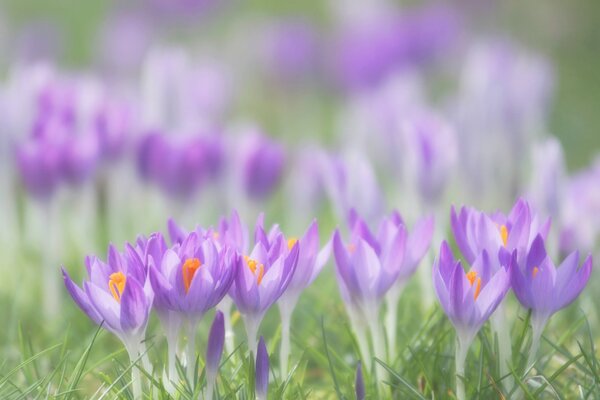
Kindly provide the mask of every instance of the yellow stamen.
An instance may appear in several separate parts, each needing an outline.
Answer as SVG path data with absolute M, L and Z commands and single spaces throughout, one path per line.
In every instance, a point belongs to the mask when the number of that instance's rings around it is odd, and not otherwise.
M 477 272 L 472 270 L 466 274 L 466 276 L 470 284 L 472 287 L 475 283 L 476 285 L 474 295 L 474 296 L 475 301 L 478 297 L 481 289 L 481 278 L 477 276 Z
M 537 266 L 535 267 L 534 267 L 532 272 L 532 276 L 534 279 L 539 272 L 539 268 Z
M 126 276 L 121 272 L 115 272 L 110 275 L 108 285 L 112 295 L 116 301 L 120 303 L 122 294 L 125 288 L 126 282 Z
M 256 260 L 252 259 L 251 260 L 248 256 L 244 256 L 245 260 L 248 266 L 254 275 L 255 272 L 256 274 L 256 268 L 258 264 Z
M 219 232 L 214 231 L 212 235 L 214 240 L 219 240 L 220 234 L 219 236 Z
M 508 237 L 508 235 L 509 233 L 507 228 L 506 225 L 501 225 L 500 228 L 500 233 L 503 244 L 505 246 L 507 245 Z
M 192 280 L 196 272 L 202 265 L 201 261 L 197 258 L 190 258 L 185 261 L 182 267 L 183 282 L 186 294 L 187 294 L 191 285 Z
M 287 242 L 288 250 L 291 250 L 298 240 L 297 238 L 289 238 Z

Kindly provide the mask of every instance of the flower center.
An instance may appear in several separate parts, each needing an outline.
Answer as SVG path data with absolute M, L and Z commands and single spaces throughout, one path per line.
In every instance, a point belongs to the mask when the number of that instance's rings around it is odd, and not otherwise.
M 539 268 L 537 266 L 535 267 L 534 267 L 532 272 L 532 276 L 534 279 L 539 272 Z
M 509 233 L 507 228 L 505 224 L 501 225 L 499 229 L 500 231 L 500 235 L 504 246 L 506 247 Z
M 260 264 L 255 260 L 247 256 L 244 256 L 244 259 L 248 267 L 251 271 L 257 278 L 257 283 L 259 286 L 262 281 L 264 274 L 264 264 L 260 263 Z
M 111 293 L 113 297 L 117 302 L 121 303 L 121 296 L 125 288 L 126 282 L 126 276 L 121 272 L 115 272 L 110 275 L 108 285 Z
M 191 285 L 192 280 L 196 272 L 202 265 L 201 261 L 197 258 L 188 258 L 184 263 L 182 267 L 182 273 L 184 286 L 186 294 L 187 294 Z
M 474 299 L 477 300 L 481 290 L 481 278 L 477 276 L 477 272 L 472 270 L 465 274 L 467 278 L 471 286 L 471 288 L 474 284 L 476 285 L 474 295 Z
M 289 238 L 287 242 L 288 250 L 291 250 L 298 240 L 297 238 Z

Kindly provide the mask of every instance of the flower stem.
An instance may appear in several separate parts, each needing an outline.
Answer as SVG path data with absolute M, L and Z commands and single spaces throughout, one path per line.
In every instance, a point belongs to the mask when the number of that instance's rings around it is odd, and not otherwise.
M 464 385 L 465 373 L 464 375 L 466 358 L 468 353 L 468 345 L 465 343 L 461 343 L 461 340 L 459 336 L 457 336 L 456 345 L 455 363 L 456 375 L 456 396 L 458 400 L 465 400 L 466 398 L 465 386 Z
M 505 377 L 505 387 L 510 389 L 513 385 L 513 380 L 509 370 L 509 365 L 512 359 L 512 352 L 508 325 L 506 319 L 505 311 L 503 303 L 501 303 L 492 315 L 490 319 L 492 330 L 498 338 L 499 363 L 500 373 L 502 377 Z
M 260 319 L 252 317 L 244 317 L 244 324 L 246 329 L 248 349 L 252 355 L 256 355 L 257 341 L 257 336 L 258 330 L 260 323 Z
M 194 374 L 196 358 L 195 349 L 195 336 L 197 324 L 197 321 L 190 319 L 187 325 L 188 331 L 187 333 L 188 339 L 187 343 L 186 356 L 187 363 L 186 367 L 187 377 L 193 388 L 195 385 L 195 378 Z
M 354 333 L 356 337 L 358 348 L 360 352 L 362 357 L 364 361 L 364 366 L 366 370 L 369 370 L 371 365 L 371 357 L 366 335 L 364 324 L 361 320 L 357 310 L 352 307 L 347 307 L 348 314 L 350 321 L 351 326 Z
M 131 365 L 131 372 L 132 386 L 133 398 L 137 400 L 142 398 L 142 389 L 140 372 L 138 366 L 133 363 L 136 363 L 139 355 L 139 341 L 134 339 L 130 341 L 124 342 L 127 351 L 130 359 L 130 363 L 135 365 Z
M 371 304 L 366 307 L 367 317 L 369 324 L 374 353 L 374 356 L 378 359 L 382 361 L 386 360 L 384 341 L 382 333 L 380 328 L 379 315 L 379 308 L 377 304 Z M 381 374 L 383 371 L 382 367 L 375 364 L 373 372 L 376 382 L 378 378 L 378 370 Z
M 233 352 L 234 348 L 234 335 L 232 327 L 231 318 L 231 311 L 232 301 L 227 295 L 216 308 L 222 312 L 224 317 L 225 335 L 225 349 L 227 353 Z
M 397 326 L 398 302 L 404 286 L 401 282 L 397 282 L 389 291 L 386 297 L 387 309 L 385 319 L 385 327 L 388 349 L 388 363 L 392 363 L 396 359 Z
M 532 340 L 528 357 L 526 365 L 526 372 L 534 366 L 536 359 L 537 352 L 539 348 L 541 336 L 548 319 L 544 316 L 539 316 L 534 313 L 531 317 L 532 335 Z
M 283 381 L 286 377 L 288 372 L 288 361 L 290 353 L 290 333 L 291 317 L 291 313 L 287 312 L 281 312 L 282 330 L 281 338 L 280 355 L 280 368 L 281 378 Z

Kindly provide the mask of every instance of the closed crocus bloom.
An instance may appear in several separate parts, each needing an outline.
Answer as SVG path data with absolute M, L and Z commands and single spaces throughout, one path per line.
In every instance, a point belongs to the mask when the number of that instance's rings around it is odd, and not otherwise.
M 52 196 L 61 180 L 61 148 L 51 143 L 31 139 L 16 146 L 16 161 L 18 170 L 25 189 L 33 196 L 39 199 L 47 199 Z
M 256 353 L 255 378 L 255 384 L 256 400 L 267 400 L 269 378 L 269 357 L 267 349 L 265 343 L 264 339 L 261 335 L 257 348 Z
M 511 284 L 516 297 L 523 306 L 531 310 L 532 342 L 527 367 L 531 366 L 535 359 L 541 335 L 547 322 L 552 315 L 573 302 L 585 287 L 590 277 L 592 266 L 592 258 L 590 254 L 579 269 L 579 252 L 575 251 L 568 256 L 557 269 L 547 255 L 543 238 L 538 235 L 533 242 L 523 263 L 517 263 L 511 269 Z
M 455 328 L 457 336 L 456 354 L 457 394 L 458 399 L 466 399 L 463 380 L 464 372 L 464 365 L 469 347 L 477 333 L 500 304 L 509 288 L 510 278 L 508 269 L 498 266 L 499 259 L 490 254 L 485 250 L 477 256 L 470 271 L 466 274 L 460 261 L 456 261 L 447 243 L 444 241 L 441 246 L 440 253 L 434 264 L 433 273 L 433 279 L 435 291 L 442 307 Z
M 491 254 L 496 254 L 500 248 L 505 248 L 509 254 L 518 249 L 518 257 L 523 256 L 538 233 L 545 238 L 548 234 L 550 227 L 550 220 L 542 221 L 539 217 L 525 200 L 519 199 L 507 216 L 501 213 L 487 214 L 469 207 L 462 207 L 458 215 L 453 207 L 451 211 L 451 227 L 458 247 L 468 263 L 472 264 L 484 248 Z
M 364 379 L 362 371 L 362 365 L 360 361 L 359 361 L 356 369 L 355 384 L 355 392 L 356 400 L 364 400 L 366 395 Z
M 225 332 L 224 317 L 222 312 L 217 311 L 215 317 L 211 326 L 207 345 L 206 358 L 205 363 L 206 361 L 207 398 L 213 398 L 213 392 L 218 371 L 223 351 L 225 339 Z
M 296 269 L 299 255 L 299 246 L 297 242 L 288 250 L 284 236 L 280 234 L 275 237 L 272 245 L 268 249 L 263 242 L 258 240 L 250 254 L 243 257 L 243 263 L 236 276 L 229 292 L 243 318 L 248 338 L 248 345 L 251 350 L 255 348 L 258 327 L 268 309 L 277 301 L 287 288 Z
M 415 189 L 420 199 L 430 204 L 438 202 L 443 194 L 457 161 L 458 149 L 456 134 L 450 124 L 441 117 L 431 112 L 427 113 L 422 112 L 414 115 L 406 120 L 403 125 L 407 164 L 404 169 L 408 183 Z
M 257 132 L 253 132 L 248 134 L 242 142 L 240 157 L 240 170 L 241 184 L 247 196 L 254 200 L 263 200 L 269 197 L 275 190 L 278 186 L 281 180 L 285 163 L 285 150 L 281 144 Z
M 356 220 L 353 225 L 351 240 L 347 245 L 343 243 L 339 231 L 335 232 L 333 239 L 333 250 L 336 266 L 339 288 L 346 305 L 347 311 L 358 341 L 363 357 L 369 359 L 368 347 L 364 335 L 364 328 L 367 322 L 370 329 L 376 358 L 385 359 L 385 340 L 380 329 L 379 314 L 382 301 L 389 289 L 393 286 L 400 275 L 404 262 L 406 239 L 406 230 L 402 224 L 393 227 L 389 225 L 380 230 L 379 236 L 373 235 L 362 220 Z
M 131 245 L 127 244 L 124 253 L 119 253 L 113 245 L 109 246 L 107 263 L 93 256 L 87 257 L 85 261 L 89 279 L 83 282 L 83 290 L 73 282 L 64 268 L 62 270 L 65 285 L 69 293 L 75 302 L 95 323 L 100 324 L 119 338 L 123 343 L 128 351 L 131 362 L 136 361 L 141 352 L 152 301 L 152 291 L 147 279 L 147 269 L 137 251 Z M 132 368 L 134 395 L 137 399 L 141 397 L 141 384 L 137 368 Z

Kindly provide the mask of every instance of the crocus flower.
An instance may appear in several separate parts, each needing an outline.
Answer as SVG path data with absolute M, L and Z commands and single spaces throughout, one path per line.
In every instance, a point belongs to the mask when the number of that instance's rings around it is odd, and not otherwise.
M 282 252 L 290 251 L 298 241 L 299 247 L 298 262 L 294 273 L 287 288 L 281 296 L 278 302 L 282 323 L 282 335 L 280 359 L 282 377 L 287 373 L 287 363 L 289 355 L 291 317 L 299 297 L 303 290 L 311 284 L 318 275 L 327 261 L 330 251 L 329 244 L 319 251 L 319 238 L 317 221 L 315 219 L 300 239 L 290 238 L 288 240 L 278 241 L 278 237 L 282 234 L 278 226 L 274 226 L 267 235 L 263 228 L 262 215 L 257 225 L 256 232 L 257 240 L 260 240 L 268 251 L 275 245 L 282 246 Z
M 218 249 L 214 242 L 209 238 L 199 236 L 197 232 L 191 232 L 180 245 L 176 244 L 171 248 L 165 251 L 161 259 L 149 259 L 150 271 L 149 269 L 150 281 L 155 293 L 154 306 L 161 318 L 169 317 L 173 312 L 178 314 L 186 320 L 188 325 L 188 374 L 193 368 L 192 364 L 195 357 L 195 340 L 196 326 L 207 311 L 216 306 L 227 293 L 237 272 L 241 260 L 235 251 L 228 248 L 222 248 Z
M 550 227 L 550 220 L 542 221 L 540 218 L 525 200 L 519 199 L 515 204 L 510 213 L 506 216 L 501 213 L 487 214 L 468 207 L 462 207 L 458 215 L 453 207 L 451 211 L 451 227 L 458 246 L 465 259 L 469 264 L 473 264 L 477 256 L 485 249 L 490 254 L 497 254 L 499 249 L 504 248 L 509 255 L 515 250 L 518 250 L 518 257 L 522 257 L 538 234 L 545 238 L 548 234 Z
M 64 268 L 62 270 L 65 285 L 69 293 L 75 302 L 96 324 L 100 324 L 119 338 L 125 346 L 129 354 L 130 359 L 133 363 L 140 355 L 152 302 L 152 291 L 147 278 L 147 267 L 136 249 L 127 244 L 123 253 L 118 252 L 114 246 L 109 245 L 107 263 L 93 256 L 87 256 L 85 262 L 89 280 L 84 281 L 82 289 L 73 282 Z M 138 369 L 132 369 L 134 390 L 134 396 L 141 397 L 141 385 Z
M 218 175 L 222 166 L 222 149 L 216 136 L 200 134 L 194 135 L 181 135 L 174 138 L 161 133 L 155 132 L 145 135 L 138 148 L 137 159 L 139 173 L 144 179 L 157 185 L 167 194 L 174 197 L 187 198 L 194 196 L 208 179 Z
M 247 133 L 241 144 L 239 156 L 241 184 L 246 194 L 250 199 L 261 200 L 268 198 L 280 184 L 286 159 L 284 147 L 281 144 L 257 132 Z
M 362 371 L 362 365 L 360 361 L 359 361 L 357 365 L 356 371 L 355 382 L 355 394 L 356 400 L 364 400 L 366 395 L 364 379 Z
M 457 335 L 456 358 L 457 390 L 457 398 L 462 400 L 466 398 L 463 384 L 464 366 L 469 347 L 477 333 L 502 301 L 509 288 L 510 278 L 509 273 L 506 268 L 499 267 L 499 258 L 484 250 L 479 254 L 468 273 L 465 272 L 460 261 L 455 260 L 448 244 L 444 241 L 441 246 L 439 255 L 434 263 L 433 274 L 433 279 L 435 291 L 444 311 L 454 326 Z
M 410 187 L 414 188 L 419 199 L 429 204 L 434 204 L 438 202 L 448 184 L 450 178 L 457 161 L 458 147 L 456 135 L 451 125 L 441 117 L 431 112 L 420 112 L 406 119 L 403 124 L 403 129 L 406 153 L 405 178 Z
M 264 339 L 261 335 L 256 352 L 255 379 L 255 391 L 257 400 L 266 400 L 267 398 L 269 378 L 269 357 L 267 349 L 265 343 Z
M 382 301 L 387 292 L 395 283 L 402 271 L 406 247 L 406 228 L 402 225 L 384 224 L 384 228 L 380 230 L 378 236 L 374 236 L 363 221 L 359 219 L 353 223 L 351 241 L 347 244 L 343 243 L 340 233 L 337 229 L 333 238 L 333 250 L 336 266 L 338 284 L 348 312 L 353 329 L 357 337 L 363 357 L 368 359 L 369 355 L 363 330 L 366 321 L 370 327 L 375 354 L 379 359 L 385 359 L 384 340 L 379 328 L 379 314 Z
M 224 317 L 222 312 L 217 311 L 210 329 L 208 340 L 206 356 L 206 365 L 205 372 L 206 370 L 207 390 L 206 388 L 207 398 L 212 398 L 218 370 L 220 365 L 220 361 L 222 356 L 225 339 L 225 332 Z
M 248 340 L 249 349 L 254 349 L 258 327 L 266 312 L 282 295 L 290 283 L 297 266 L 299 257 L 299 243 L 293 243 L 290 249 L 282 233 L 278 233 L 271 242 L 264 238 L 257 238 L 256 243 L 250 254 L 243 257 L 243 266 L 239 269 L 229 293 L 244 319 Z
M 547 256 L 543 238 L 538 235 L 533 242 L 526 256 L 525 262 L 511 268 L 511 284 L 516 297 L 523 306 L 532 311 L 531 319 L 532 329 L 532 344 L 527 367 L 531 366 L 535 358 L 539 344 L 539 340 L 546 323 L 553 314 L 572 303 L 585 287 L 590 277 L 592 266 L 592 255 L 588 256 L 579 269 L 579 252 L 575 251 L 566 258 L 557 269 L 552 262 L 551 258 Z

